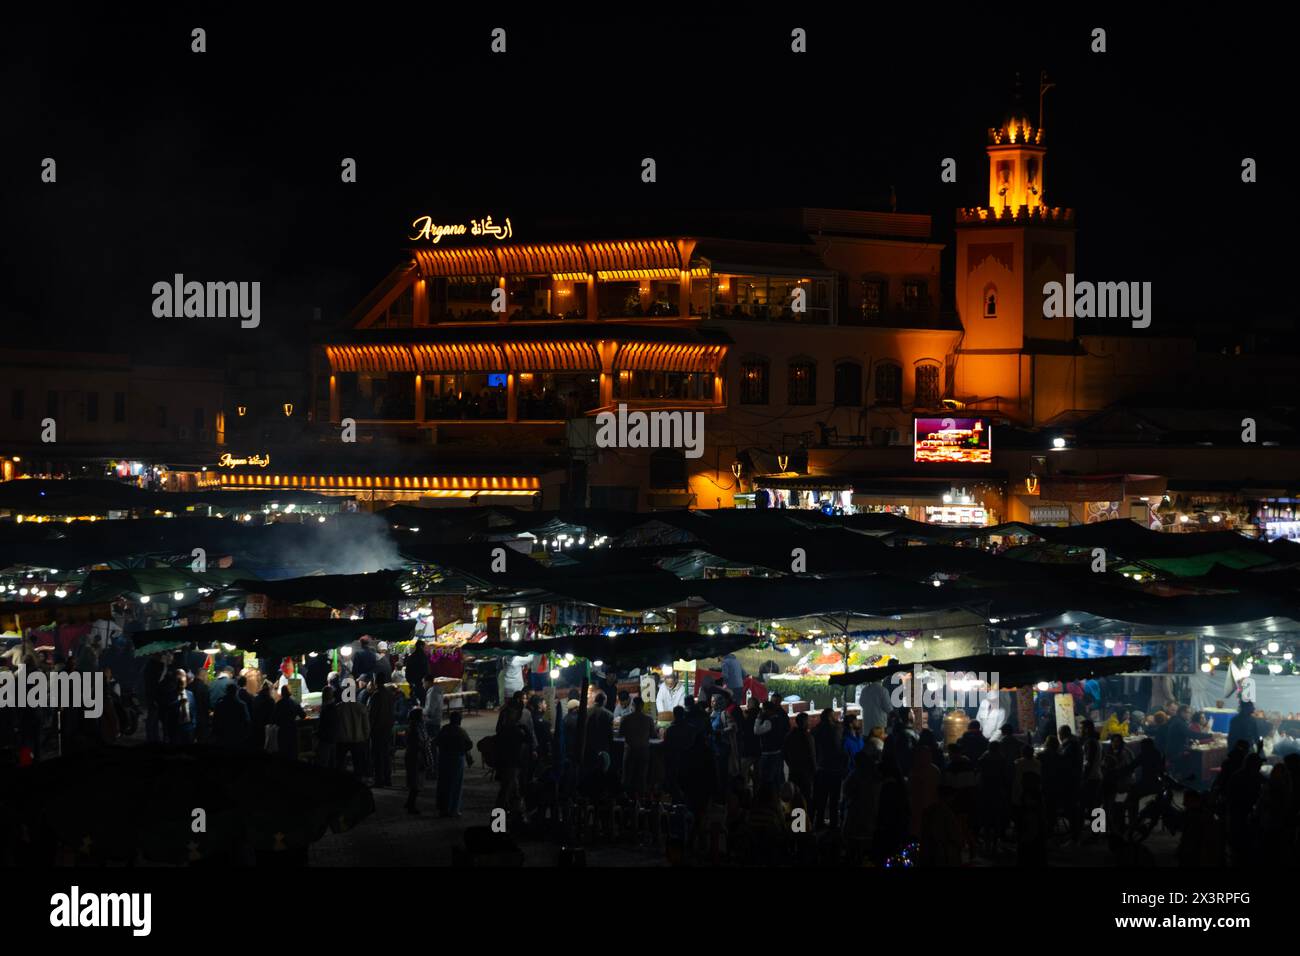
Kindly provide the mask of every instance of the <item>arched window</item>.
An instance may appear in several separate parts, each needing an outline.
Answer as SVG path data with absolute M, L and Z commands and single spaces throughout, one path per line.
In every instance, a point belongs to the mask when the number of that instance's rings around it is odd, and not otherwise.
M 941 367 L 937 364 L 918 364 L 915 369 L 914 406 L 922 408 L 938 407 L 941 399 L 939 373 Z
M 835 368 L 834 389 L 834 405 L 846 407 L 860 406 L 862 402 L 862 367 L 860 363 L 849 361 L 836 362 Z
M 876 366 L 874 395 L 876 404 L 890 406 L 900 406 L 902 402 L 902 373 L 901 366 L 893 362 L 882 362 Z
M 998 291 L 995 285 L 990 283 L 984 288 L 983 295 L 983 315 L 987 318 L 997 318 Z
M 788 368 L 788 405 L 811 405 L 816 403 L 816 365 L 811 359 L 801 358 L 791 359 Z

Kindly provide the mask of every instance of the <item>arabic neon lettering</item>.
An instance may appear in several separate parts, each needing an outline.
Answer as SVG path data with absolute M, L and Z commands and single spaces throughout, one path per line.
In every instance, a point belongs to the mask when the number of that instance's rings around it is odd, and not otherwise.
M 270 461 L 270 454 L 256 454 L 246 457 L 237 458 L 228 453 L 223 453 L 218 462 L 219 466 L 232 468 L 244 466 L 267 467 Z
M 448 236 L 454 237 L 469 234 L 476 236 L 491 236 L 499 241 L 511 238 L 513 234 L 511 219 L 507 217 L 504 225 L 494 223 L 493 217 L 489 215 L 481 219 L 471 219 L 468 225 L 463 223 L 455 224 L 440 224 L 434 223 L 431 216 L 422 216 L 413 221 L 412 228 L 416 231 L 409 238 L 413 240 L 428 240 L 435 244 L 439 243 L 442 238 Z

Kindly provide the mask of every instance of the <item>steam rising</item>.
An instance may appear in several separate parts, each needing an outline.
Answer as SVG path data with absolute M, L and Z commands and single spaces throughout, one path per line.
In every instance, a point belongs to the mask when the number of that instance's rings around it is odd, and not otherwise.
M 314 522 L 302 525 L 281 525 L 276 528 L 296 532 L 286 535 L 278 535 L 264 545 L 262 572 L 268 580 L 322 573 L 329 574 L 352 574 L 402 568 L 406 565 L 391 537 L 388 524 L 377 515 L 369 513 L 332 515 L 327 522 L 319 524 Z

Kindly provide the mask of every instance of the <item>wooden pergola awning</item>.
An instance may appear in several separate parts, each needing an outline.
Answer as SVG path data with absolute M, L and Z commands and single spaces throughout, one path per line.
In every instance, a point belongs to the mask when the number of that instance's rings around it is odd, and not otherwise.
M 411 350 L 405 346 L 387 345 L 365 345 L 361 346 L 327 346 L 325 350 L 331 369 L 336 372 L 375 371 L 417 371 Z
M 506 367 L 499 347 L 490 343 L 452 343 L 446 344 L 418 344 L 407 347 L 413 353 L 415 370 L 423 372 L 456 371 L 471 371 L 502 372 Z
M 666 371 L 679 372 L 716 372 L 726 353 L 726 346 L 720 345 L 626 342 L 620 348 L 615 361 L 615 369 L 622 370 Z
M 385 329 L 321 344 L 331 372 L 400 372 L 423 373 L 452 372 L 570 372 L 653 371 L 718 373 L 728 351 L 730 338 L 717 330 L 588 322 L 541 324 L 490 323 L 475 327 Z
M 473 278 L 493 278 L 510 275 L 558 275 L 570 280 L 594 274 L 601 278 L 621 279 L 642 278 L 678 278 L 684 269 L 689 269 L 694 240 L 648 239 L 605 242 L 504 245 L 457 248 L 418 248 L 413 250 L 414 262 L 422 277 Z
M 570 273 L 584 273 L 588 270 L 583 248 L 577 244 L 556 243 L 541 245 L 503 246 L 496 250 L 503 275 L 516 274 Z
M 507 360 L 507 367 L 513 370 L 540 371 L 566 370 L 581 371 L 600 371 L 601 362 L 594 345 L 588 342 L 572 341 L 551 342 L 507 343 L 502 346 Z
M 504 274 L 500 269 L 495 250 L 488 248 L 438 248 L 414 250 L 415 263 L 423 276 L 494 279 Z
M 506 493 L 535 492 L 541 489 L 541 478 L 533 475 L 497 476 L 452 475 L 359 475 L 315 474 L 270 474 L 251 472 L 220 475 L 220 487 L 233 489 L 298 488 L 315 490 L 342 491 L 371 489 L 401 491 L 465 491 L 485 493 Z

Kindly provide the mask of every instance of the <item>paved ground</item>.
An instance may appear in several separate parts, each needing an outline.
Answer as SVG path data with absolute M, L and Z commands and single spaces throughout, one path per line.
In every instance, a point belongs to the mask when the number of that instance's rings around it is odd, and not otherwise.
M 498 789 L 476 758 L 476 766 L 467 770 L 461 819 L 438 819 L 432 785 L 427 783 L 418 800 L 423 813 L 411 816 L 404 809 L 406 795 L 404 774 L 398 758 L 393 789 L 375 789 L 376 813 L 349 833 L 327 835 L 311 848 L 310 865 L 320 866 L 450 866 L 453 846 L 462 846 L 465 827 L 487 825 Z M 587 847 L 586 860 L 589 866 L 667 866 L 664 848 L 628 845 Z M 1103 840 L 1075 847 L 1051 850 L 1049 865 L 1093 867 L 1118 865 Z M 546 866 L 556 864 L 558 847 L 539 841 L 522 841 L 526 866 Z M 1153 834 L 1147 841 L 1158 865 L 1172 865 L 1177 842 L 1166 834 Z M 495 711 L 464 719 L 464 726 L 475 744 L 495 728 Z M 1013 850 L 997 860 L 979 859 L 974 866 L 1015 865 Z
M 463 846 L 465 827 L 489 825 L 498 785 L 490 779 L 475 750 L 475 766 L 466 771 L 460 819 L 442 819 L 437 816 L 434 785 L 427 781 L 418 799 L 422 813 L 413 816 L 404 810 L 407 793 L 399 754 L 392 788 L 375 788 L 376 813 L 350 832 L 339 834 L 329 833 L 311 848 L 309 862 L 312 866 L 446 866 L 452 863 L 452 847 Z M 628 846 L 589 847 L 585 853 L 588 866 L 667 866 L 663 848 Z M 525 854 L 525 866 L 546 866 L 555 864 L 559 847 L 539 841 L 522 841 L 521 846 Z M 496 712 L 485 712 L 464 719 L 463 726 L 475 744 L 495 730 Z

